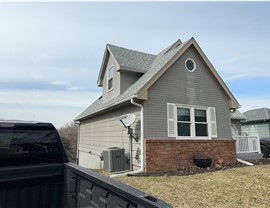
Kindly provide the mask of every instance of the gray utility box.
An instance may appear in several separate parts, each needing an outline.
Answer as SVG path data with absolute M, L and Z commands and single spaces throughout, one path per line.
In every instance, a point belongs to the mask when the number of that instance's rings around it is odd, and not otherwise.
M 126 162 L 125 155 L 125 150 L 124 148 L 116 147 L 112 147 L 103 151 L 104 166 L 104 170 L 108 172 L 113 172 L 122 171 L 126 169 L 125 160 Z

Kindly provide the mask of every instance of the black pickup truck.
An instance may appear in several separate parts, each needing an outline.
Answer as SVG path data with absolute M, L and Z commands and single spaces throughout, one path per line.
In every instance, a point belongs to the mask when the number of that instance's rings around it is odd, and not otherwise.
M 143 208 L 172 207 L 162 201 L 133 188 L 69 162 L 64 148 L 57 131 L 52 124 L 48 123 L 20 122 L 16 121 L 11 122 L 5 121 L 0 121 L 0 208 L 137 208 Z

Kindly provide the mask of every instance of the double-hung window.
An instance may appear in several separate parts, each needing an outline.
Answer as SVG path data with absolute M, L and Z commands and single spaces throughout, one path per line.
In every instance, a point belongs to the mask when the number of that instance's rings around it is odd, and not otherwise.
M 193 138 L 206 138 L 217 137 L 216 120 L 215 112 L 215 108 L 211 107 L 193 106 L 180 105 L 176 104 L 168 103 L 167 107 L 168 113 L 168 136 L 171 137 L 184 138 L 188 137 Z
M 107 86 L 108 91 L 112 89 L 113 87 L 113 73 L 114 69 L 113 66 L 109 68 L 107 74 L 107 85 L 108 87 Z

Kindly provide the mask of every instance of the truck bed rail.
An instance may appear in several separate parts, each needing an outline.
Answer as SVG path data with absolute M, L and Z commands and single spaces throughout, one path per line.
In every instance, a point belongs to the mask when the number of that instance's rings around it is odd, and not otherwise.
M 84 168 L 71 163 L 67 163 L 65 168 L 66 172 L 65 174 L 67 190 L 68 202 L 70 208 L 96 207 L 99 208 L 103 207 L 110 208 L 123 208 L 121 207 L 130 208 L 170 208 L 171 206 L 164 202 L 158 199 L 136 189 L 128 186 L 112 179 L 88 170 Z

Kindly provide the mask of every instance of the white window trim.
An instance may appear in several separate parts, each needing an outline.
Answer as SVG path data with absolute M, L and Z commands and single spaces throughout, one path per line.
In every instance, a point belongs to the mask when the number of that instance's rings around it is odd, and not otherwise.
M 174 106 L 174 125 L 173 129 L 175 129 L 175 130 L 174 134 L 169 134 L 168 132 L 168 137 L 174 137 L 177 139 L 185 139 L 204 140 L 210 140 L 217 137 L 217 135 L 215 136 L 212 135 L 213 132 L 211 128 L 212 128 L 212 124 L 213 122 L 211 118 L 211 112 L 209 111 L 214 110 L 215 113 L 215 108 L 211 107 L 202 106 L 190 105 L 179 104 L 171 103 L 167 103 L 167 110 L 169 106 Z M 178 106 L 180 108 L 186 108 L 193 109 L 190 111 L 191 121 L 191 136 L 178 136 L 177 123 L 177 110 Z M 195 136 L 195 119 L 194 114 L 196 109 L 201 110 L 206 110 L 208 134 L 208 136 Z M 172 121 L 172 118 L 169 119 L 169 116 L 167 122 Z M 216 127 L 216 117 L 215 119 L 215 129 Z M 167 123 L 169 129 L 169 122 L 168 124 Z
M 185 61 L 185 67 L 188 72 L 194 72 L 196 69 L 196 61 L 195 63 L 194 59 L 190 58 L 187 58 Z M 193 70 L 189 70 L 186 65 L 187 61 L 189 61 L 189 60 L 193 62 L 194 66 Z
M 191 136 L 178 136 L 178 133 L 176 133 L 176 138 L 179 139 L 203 139 L 201 140 L 211 139 L 210 134 L 209 126 L 210 126 L 209 118 L 208 113 L 208 107 L 200 106 L 185 105 L 179 104 L 175 104 L 176 110 L 178 109 L 176 108 L 189 108 L 190 110 L 190 115 L 191 131 L 190 129 Z M 206 110 L 207 120 L 208 136 L 195 136 L 195 115 L 194 117 L 195 110 Z M 176 121 L 175 119 L 176 126 L 176 130 L 177 128 L 177 112 L 176 115 Z
M 107 68 L 107 92 L 109 92 L 113 90 L 114 89 L 113 84 L 114 86 L 114 67 L 112 64 L 111 66 Z M 109 79 L 109 70 L 112 69 L 113 69 L 112 77 Z M 112 88 L 109 89 L 109 80 L 112 79 Z

